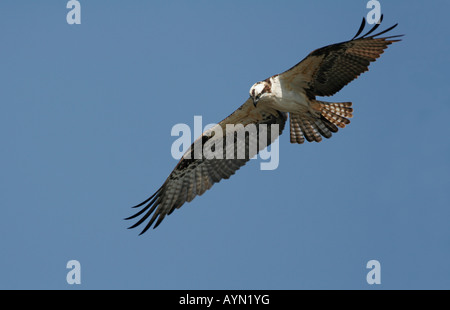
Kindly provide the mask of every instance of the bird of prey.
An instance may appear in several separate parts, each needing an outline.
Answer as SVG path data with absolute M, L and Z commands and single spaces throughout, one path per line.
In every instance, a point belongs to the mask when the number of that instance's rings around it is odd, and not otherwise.
M 351 40 L 326 46 L 313 51 L 300 62 L 288 70 L 256 83 L 250 89 L 250 97 L 237 110 L 214 127 L 206 131 L 192 144 L 163 184 L 153 195 L 133 208 L 142 208 L 126 220 L 141 217 L 131 228 L 135 228 L 145 222 L 151 216 L 141 233 L 145 232 L 154 224 L 153 228 L 157 227 L 165 217 L 184 204 L 191 201 L 197 196 L 201 195 L 214 184 L 230 177 L 252 157 L 276 139 L 282 132 L 289 115 L 290 123 L 290 142 L 301 144 L 306 140 L 310 142 L 321 142 L 323 137 L 329 138 L 340 129 L 350 123 L 353 111 L 351 102 L 328 102 L 317 100 L 316 97 L 332 96 L 368 69 L 370 63 L 375 61 L 389 45 L 400 40 L 401 35 L 379 37 L 395 28 L 397 24 L 381 32 L 371 35 L 380 25 L 382 20 L 382 15 L 380 21 L 367 33 L 360 36 L 365 27 L 366 22 L 364 18 L 358 32 Z M 221 143 L 229 135 L 234 136 L 231 154 L 235 156 L 210 158 L 199 152 L 206 143 Z M 259 125 L 255 134 L 241 134 L 248 124 L 267 125 L 266 136 L 260 140 L 261 133 Z M 232 132 L 226 131 L 227 125 L 236 125 L 240 123 L 244 126 L 235 126 Z M 258 146 L 252 152 L 249 146 L 254 142 Z M 236 156 L 239 150 L 245 150 L 245 156 Z M 223 148 L 223 154 L 230 152 L 229 145 Z M 226 134 L 216 134 L 225 130 Z

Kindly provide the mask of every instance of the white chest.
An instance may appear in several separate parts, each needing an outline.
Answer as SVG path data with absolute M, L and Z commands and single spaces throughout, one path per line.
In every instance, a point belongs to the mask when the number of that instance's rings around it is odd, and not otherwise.
M 262 100 L 264 104 L 271 107 L 284 112 L 304 112 L 308 110 L 310 105 L 307 97 L 305 93 L 297 90 L 297 91 L 283 85 L 280 81 L 278 77 L 273 77 L 275 78 L 271 78 L 272 85 L 271 90 L 271 95 L 266 98 L 266 100 Z

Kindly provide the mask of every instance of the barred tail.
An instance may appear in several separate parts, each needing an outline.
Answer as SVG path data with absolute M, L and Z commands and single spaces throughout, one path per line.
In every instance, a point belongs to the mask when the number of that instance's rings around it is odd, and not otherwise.
M 317 113 L 309 112 L 305 114 L 290 113 L 290 139 L 291 143 L 304 143 L 305 139 L 310 142 L 314 141 L 318 142 L 322 141 L 322 136 L 326 138 L 331 138 L 332 134 L 338 131 L 338 127 L 343 128 L 351 121 L 346 118 L 351 118 L 353 110 L 351 102 L 335 103 L 331 103 L 314 100 L 311 103 L 311 109 Z

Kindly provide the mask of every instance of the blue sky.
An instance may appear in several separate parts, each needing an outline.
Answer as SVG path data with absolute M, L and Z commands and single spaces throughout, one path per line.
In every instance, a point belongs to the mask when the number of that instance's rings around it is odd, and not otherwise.
M 159 188 L 178 161 L 171 157 L 171 128 L 179 122 L 193 126 L 194 115 L 201 115 L 205 124 L 222 120 L 247 100 L 249 87 L 255 82 L 290 68 L 314 49 L 352 38 L 367 12 L 364 1 L 81 1 L 81 25 L 66 24 L 66 1 L 0 1 L 0 64 L 1 218 L 0 289 L 438 289 L 450 289 L 450 161 L 448 73 L 450 49 L 448 19 L 449 1 L 381 1 L 385 28 L 399 22 L 394 34 L 407 34 L 402 42 L 391 46 L 367 72 L 328 101 L 353 101 L 355 115 L 350 125 L 321 144 L 290 145 L 287 130 L 280 139 L 280 165 L 275 171 L 260 171 L 258 160 L 253 160 L 230 179 L 215 185 L 212 189 L 167 217 L 157 229 L 138 237 L 139 230 L 126 230 L 131 223 L 122 220 L 135 212 L 130 207 L 142 201 Z M 375 259 L 381 263 L 381 286 L 366 283 L 366 262 Z M 68 260 L 80 261 L 82 285 L 68 285 L 66 279 Z

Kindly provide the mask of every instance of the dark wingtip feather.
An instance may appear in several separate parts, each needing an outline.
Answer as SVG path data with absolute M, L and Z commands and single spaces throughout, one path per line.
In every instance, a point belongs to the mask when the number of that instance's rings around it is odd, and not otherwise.
M 131 229 L 135 228 L 141 224 L 141 223 L 138 222 L 129 227 L 126 229 Z
M 363 30 L 364 30 L 366 21 L 364 17 L 363 16 L 362 22 L 358 31 L 356 34 L 351 40 L 353 40 L 360 35 Z
M 404 36 L 405 35 L 394 35 L 396 36 L 391 36 L 383 38 L 389 43 L 389 44 L 402 41 L 401 39 L 397 39 L 391 40 L 394 38 L 400 38 Z
M 132 207 L 132 208 L 136 208 L 140 207 L 145 204 L 156 196 L 161 191 L 162 187 L 160 188 L 151 196 L 147 199 L 141 203 L 137 205 Z
M 144 234 L 151 226 L 151 224 L 147 224 L 143 230 L 139 233 L 139 236 Z
M 145 208 L 136 213 L 124 219 L 125 220 L 130 220 L 135 218 L 142 214 L 147 208 Z
M 154 229 L 155 229 L 160 225 L 163 220 L 165 216 L 160 214 L 160 217 L 159 215 L 158 219 L 155 224 L 153 228 Z
M 383 15 L 381 15 L 380 19 L 371 30 L 370 30 L 364 35 L 359 38 L 364 38 L 371 34 L 373 32 L 380 26 L 382 21 L 383 21 Z
M 374 38 L 375 37 L 383 34 L 388 32 L 392 30 L 398 26 L 398 23 L 396 23 L 396 24 L 385 30 L 377 34 L 371 36 L 370 38 Z
M 398 26 L 398 23 L 388 28 L 387 29 L 376 34 L 371 35 L 374 31 L 378 29 L 382 22 L 384 17 L 384 15 L 382 14 L 379 21 L 371 28 L 368 32 L 361 36 L 359 36 L 362 32 L 364 28 L 366 21 L 363 17 L 363 21 L 357 33 L 351 40 L 368 39 L 372 39 L 376 37 L 384 34 L 392 30 Z M 397 36 L 392 36 L 384 38 L 385 39 L 395 38 L 403 36 L 404 35 L 395 35 Z M 395 42 L 397 41 L 392 41 Z
M 147 206 L 146 206 L 138 212 L 131 216 L 127 218 L 124 219 L 127 220 L 133 219 L 139 216 L 145 212 L 149 208 L 153 205 L 153 206 L 150 211 L 147 212 L 152 213 L 156 206 L 155 201 L 161 196 L 157 195 L 159 196 L 154 196 L 152 200 L 149 202 Z
M 161 216 L 161 214 L 159 208 L 153 215 L 152 217 L 145 227 L 141 232 L 139 235 L 141 235 L 145 233 L 153 224 L 156 219 L 157 217 L 158 219 L 158 220 L 156 224 L 153 228 L 156 228 L 165 216 Z M 150 210 L 139 222 L 134 225 L 133 224 L 133 228 L 139 225 L 146 220 L 153 211 L 153 209 L 151 213 Z

